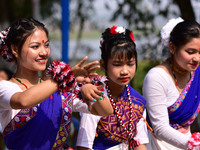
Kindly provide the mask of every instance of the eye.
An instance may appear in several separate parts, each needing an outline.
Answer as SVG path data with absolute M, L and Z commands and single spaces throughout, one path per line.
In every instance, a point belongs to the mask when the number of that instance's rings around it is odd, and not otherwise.
M 39 46 L 38 45 L 34 45 L 30 47 L 33 49 L 38 49 Z
M 49 48 L 50 44 L 49 42 L 44 45 L 46 47 L 44 48 Z
M 189 49 L 185 51 L 189 54 L 193 54 L 197 53 L 197 50 L 193 49 Z
M 113 66 L 121 66 L 121 63 L 112 63 Z
M 134 66 L 136 64 L 133 62 L 127 64 L 130 66 Z

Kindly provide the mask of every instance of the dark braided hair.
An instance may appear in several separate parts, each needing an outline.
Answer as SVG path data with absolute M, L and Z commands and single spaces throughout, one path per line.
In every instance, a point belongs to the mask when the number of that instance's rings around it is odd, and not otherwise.
M 13 45 L 17 47 L 19 54 L 20 55 L 22 47 L 28 37 L 36 31 L 36 29 L 40 29 L 44 31 L 46 31 L 45 32 L 48 38 L 48 31 L 45 26 L 45 25 L 36 20 L 32 18 L 22 18 L 13 23 L 7 36 L 7 45 L 9 49 L 10 52 L 11 50 L 11 45 Z M 15 59 L 14 55 L 13 56 Z
M 186 20 L 184 21 L 179 23 L 175 26 L 170 34 L 170 41 L 179 49 L 183 46 L 189 42 L 194 38 L 200 38 L 200 24 L 199 24 L 195 21 L 190 20 Z
M 136 69 L 137 67 L 137 56 L 136 45 L 134 41 L 134 36 L 132 32 L 128 29 L 125 29 L 124 27 L 124 32 L 117 32 L 113 33 L 113 28 L 114 27 L 115 27 L 114 29 L 118 28 L 115 26 L 112 27 L 112 28 L 108 28 L 102 33 L 101 40 L 100 44 L 101 43 L 100 47 L 101 51 L 101 57 L 103 60 L 105 64 L 105 70 L 107 67 L 107 63 L 109 58 L 112 58 L 115 54 L 119 54 L 118 57 L 120 57 L 119 59 L 123 58 L 124 54 L 126 56 L 129 61 L 131 58 L 135 58 L 136 64 Z M 122 28 L 121 26 L 120 28 Z

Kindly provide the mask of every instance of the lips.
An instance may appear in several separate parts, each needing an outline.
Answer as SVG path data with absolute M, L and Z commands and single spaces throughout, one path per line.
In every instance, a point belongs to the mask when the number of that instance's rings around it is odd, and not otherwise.
M 123 81 L 128 81 L 129 79 L 129 77 L 121 77 L 120 80 Z
M 45 64 L 46 63 L 46 59 L 43 59 L 39 60 L 35 60 L 40 64 Z
M 197 67 L 199 65 L 197 64 L 190 64 L 194 67 Z

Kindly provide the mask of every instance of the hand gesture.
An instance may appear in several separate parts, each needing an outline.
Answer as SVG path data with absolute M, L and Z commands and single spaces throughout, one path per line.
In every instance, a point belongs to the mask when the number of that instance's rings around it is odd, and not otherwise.
M 73 67 L 72 66 L 72 70 L 76 79 L 77 82 L 84 82 L 88 83 L 91 82 L 89 78 L 89 77 L 93 76 L 97 76 L 98 74 L 94 72 L 92 72 L 100 68 L 100 66 L 96 64 L 100 63 L 98 61 L 94 61 L 84 65 L 85 62 L 88 58 L 86 55 L 80 62 Z
M 96 102 L 98 100 L 103 100 L 101 99 L 105 98 L 104 93 L 102 89 L 103 89 L 105 85 L 101 85 L 97 86 L 90 84 L 86 84 L 84 85 L 83 85 L 81 89 L 81 93 L 83 98 L 83 101 L 88 102 L 92 102 L 90 101 Z

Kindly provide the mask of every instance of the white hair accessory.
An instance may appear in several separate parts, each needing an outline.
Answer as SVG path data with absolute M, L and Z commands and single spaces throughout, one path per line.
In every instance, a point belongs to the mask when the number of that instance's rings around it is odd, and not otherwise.
M 116 30 L 116 32 L 121 34 L 122 33 L 126 34 L 125 33 L 125 28 L 123 27 L 117 27 Z
M 166 25 L 162 27 L 160 34 L 161 32 L 161 37 L 162 43 L 166 48 L 168 46 L 170 38 L 170 34 L 174 27 L 179 23 L 183 21 L 185 21 L 180 17 L 179 17 L 175 19 L 170 19 Z

